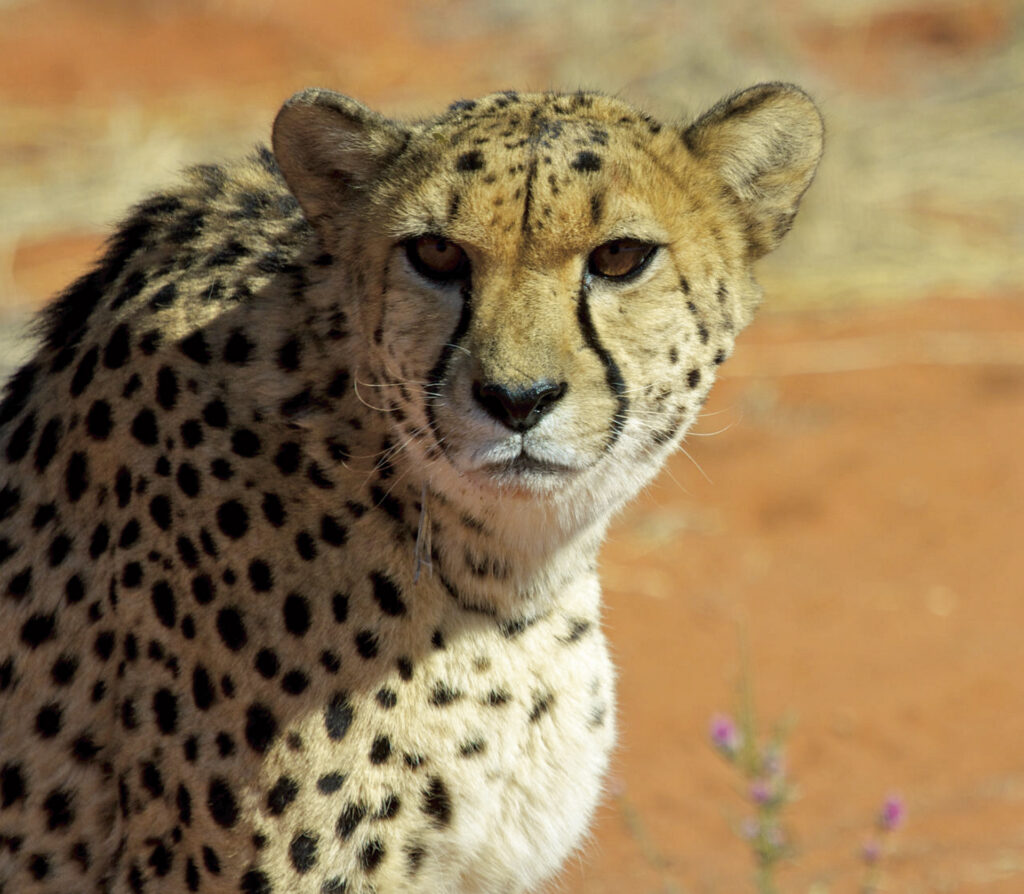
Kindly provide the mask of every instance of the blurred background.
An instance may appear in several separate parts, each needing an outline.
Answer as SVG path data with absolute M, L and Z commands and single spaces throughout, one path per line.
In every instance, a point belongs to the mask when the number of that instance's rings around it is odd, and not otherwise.
M 758 270 L 768 297 L 759 319 L 742 338 L 698 429 L 656 484 L 618 521 L 603 557 L 608 603 L 606 625 L 620 669 L 621 744 L 593 839 L 552 890 L 558 892 L 739 892 L 752 889 L 750 849 L 738 833 L 750 811 L 748 790 L 707 741 L 710 716 L 735 711 L 744 640 L 762 726 L 787 725 L 787 771 L 799 795 L 784 813 L 794 857 L 779 872 L 785 892 L 859 892 L 865 868 L 860 854 L 884 797 L 899 791 L 909 814 L 885 862 L 883 890 L 905 892 L 1019 892 L 1024 889 L 1024 36 L 1024 4 L 1010 0 L 801 0 L 633 1 L 412 0 L 0 0 L 0 376 L 28 351 L 24 322 L 52 293 L 89 267 L 110 225 L 147 192 L 171 181 L 183 165 L 233 156 L 264 140 L 279 103 L 305 85 L 331 86 L 395 116 L 429 115 L 457 98 L 499 89 L 595 88 L 627 98 L 666 120 L 685 120 L 733 90 L 761 80 L 794 80 L 818 98 L 829 126 L 825 160 L 790 237 Z

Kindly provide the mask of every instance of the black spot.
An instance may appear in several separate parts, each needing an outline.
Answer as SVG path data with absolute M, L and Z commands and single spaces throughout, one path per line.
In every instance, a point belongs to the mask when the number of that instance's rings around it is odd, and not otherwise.
M 455 167 L 457 171 L 464 172 L 472 172 L 480 170 L 484 168 L 485 162 L 482 152 L 478 150 L 472 150 L 458 156 Z
M 590 151 L 580 151 L 570 165 L 575 170 L 585 172 L 595 172 L 601 169 L 602 163 L 601 157 L 595 153 Z
M 273 580 L 272 574 L 269 565 L 263 560 L 257 559 L 250 562 L 248 569 L 248 575 L 250 583 L 253 589 L 258 592 L 264 592 L 268 591 L 272 588 Z
M 383 843 L 380 839 L 374 838 L 366 842 L 360 851 L 359 858 L 360 864 L 364 871 L 368 873 L 373 871 L 377 868 L 384 858 L 386 854 L 386 850 Z
M 321 489 L 329 490 L 335 487 L 334 481 L 327 477 L 317 462 L 310 462 L 307 467 L 307 478 L 315 486 Z
M 109 529 L 106 524 L 100 523 L 94 530 L 91 539 L 89 549 L 89 554 L 92 559 L 96 559 L 106 551 L 109 544 Z
M 388 688 L 381 688 L 376 694 L 376 699 L 382 708 L 389 709 L 393 708 L 397 703 L 397 696 L 395 692 Z
M 199 710 L 207 710 L 212 704 L 215 698 L 215 690 L 210 675 L 204 666 L 200 664 L 194 668 L 192 678 L 192 691 L 194 703 Z
M 371 497 L 375 505 L 382 510 L 392 518 L 400 522 L 404 521 L 404 505 L 400 500 L 392 496 L 383 488 L 375 484 L 370 491 Z
M 284 343 L 278 348 L 277 355 L 277 364 L 281 369 L 289 372 L 294 371 L 299 368 L 301 361 L 301 346 L 299 341 L 293 337 Z
M 175 627 L 177 620 L 176 601 L 174 593 L 167 581 L 158 581 L 151 590 L 151 599 L 154 611 L 158 619 L 164 627 L 169 628 Z
M 103 400 L 95 400 L 86 417 L 86 429 L 91 438 L 98 440 L 105 440 L 109 435 L 112 427 L 111 410 L 109 403 Z
M 159 436 L 159 431 L 155 415 L 151 409 L 143 408 L 135 417 L 131 426 L 131 434 L 141 444 L 151 446 L 157 443 Z
M 337 835 L 344 841 L 349 839 L 355 830 L 366 815 L 367 811 L 367 807 L 360 803 L 349 803 L 342 811 L 337 822 L 336 831 Z
M 440 682 L 435 685 L 429 701 L 435 706 L 442 707 L 447 706 L 462 698 L 462 692 L 449 686 L 444 683 Z
M 247 510 L 236 500 L 227 500 L 218 507 L 217 514 L 218 526 L 224 534 L 233 539 L 240 539 L 248 531 L 249 521 Z
M 361 657 L 368 660 L 376 657 L 379 651 L 379 643 L 376 634 L 368 630 L 362 630 L 357 633 L 354 640 L 357 650 Z
M 11 435 L 7 445 L 6 454 L 8 461 L 12 463 L 20 461 L 28 451 L 35 431 L 36 421 L 34 413 L 29 413 Z
M 271 679 L 279 672 L 279 661 L 275 651 L 265 648 L 259 650 L 254 661 L 254 665 L 257 671 L 266 679 Z
M 99 348 L 94 346 L 81 359 L 70 384 L 70 394 L 75 397 L 79 396 L 91 382 L 94 376 L 95 369 L 99 354 Z
M 172 305 L 177 299 L 177 288 L 176 284 L 172 282 L 165 285 L 156 292 L 149 300 L 149 307 L 154 311 L 158 311 L 166 308 Z
M 170 735 L 177 731 L 178 715 L 177 697 L 166 688 L 161 688 L 154 694 L 152 702 L 152 710 L 159 730 L 165 735 Z
M 215 596 L 216 588 L 210 576 L 206 574 L 201 574 L 194 577 L 191 584 L 192 593 L 197 603 L 201 605 L 206 605 L 213 601 Z
M 56 703 L 49 703 L 39 710 L 35 719 L 35 729 L 41 738 L 52 738 L 60 732 L 63 724 L 63 713 L 61 707 Z
M 392 752 L 392 748 L 390 740 L 387 736 L 377 736 L 374 740 L 369 755 L 370 762 L 375 765 L 385 763 L 390 757 Z
M 165 790 L 165 787 L 162 775 L 156 765 L 151 762 L 144 762 L 140 771 L 140 783 L 145 790 L 149 793 L 152 798 L 158 798 L 162 796 Z
M 280 816 L 295 799 L 299 791 L 299 785 L 293 778 L 286 776 L 281 776 L 267 794 L 266 802 L 267 808 L 272 815 Z
M 51 678 L 56 686 L 62 686 L 67 685 L 73 680 L 78 668 L 79 663 L 76 657 L 69 655 L 61 655 L 54 663 L 51 669 Z
M 340 624 L 344 624 L 348 619 L 348 596 L 344 593 L 335 593 L 331 600 L 331 606 L 334 611 L 334 620 Z
M 22 625 L 20 636 L 22 643 L 33 649 L 54 638 L 56 633 L 56 614 L 46 614 L 38 613 L 29 617 Z
M 694 368 L 689 371 L 687 375 L 687 381 L 688 387 L 692 389 L 697 387 L 700 383 L 701 379 L 701 373 L 699 369 Z
M 54 417 L 49 420 L 42 430 L 38 439 L 34 456 L 34 464 L 37 471 L 41 473 L 46 469 L 57 451 L 61 437 L 62 423 L 60 417 Z M 87 418 L 87 426 L 90 423 Z
M 428 787 L 423 793 L 422 811 L 433 819 L 437 826 L 447 826 L 451 823 L 452 806 L 450 796 L 442 780 L 436 776 L 430 778 Z
M 40 881 L 48 876 L 51 867 L 48 855 L 38 854 L 33 855 L 28 864 L 28 868 L 30 873 L 35 880 Z
M 325 708 L 325 726 L 329 738 L 335 741 L 343 739 L 348 731 L 353 719 L 353 710 L 345 693 L 337 691 Z
M 148 865 L 152 867 L 157 877 L 165 877 L 170 871 L 173 864 L 173 854 L 161 840 L 155 844 L 150 854 Z
M 87 735 L 83 735 L 75 739 L 72 745 L 72 755 L 78 761 L 84 763 L 93 759 L 100 752 L 101 747 L 95 743 L 91 737 Z
M 284 523 L 286 518 L 286 514 L 282 503 L 279 497 L 275 494 L 267 492 L 264 496 L 261 506 L 264 516 L 269 523 L 275 527 L 281 527 Z
M 719 349 L 716 353 L 713 359 L 716 365 L 720 365 L 726 361 L 727 357 L 726 353 L 723 349 Z
M 317 781 L 317 788 L 320 793 L 325 795 L 332 794 L 340 789 L 346 778 L 345 774 L 338 772 L 332 772 L 321 776 Z
M 180 341 L 178 345 L 179 351 L 184 355 L 198 364 L 205 365 L 209 363 L 211 358 L 210 351 L 202 331 L 196 331 L 196 332 Z
M 95 655 L 103 661 L 109 660 L 115 646 L 115 636 L 113 632 L 109 631 L 102 631 L 94 638 L 93 650 Z
M 347 539 L 347 529 L 335 518 L 327 514 L 321 516 L 320 533 L 320 538 L 329 545 L 336 546 L 343 546 Z
M 261 445 L 259 437 L 254 432 L 249 429 L 237 429 L 232 435 L 231 442 L 232 446 L 232 450 L 236 455 L 247 458 L 256 456 L 260 453 Z
M 374 598 L 382 610 L 387 614 L 393 616 L 399 616 L 405 614 L 407 610 L 401 597 L 399 589 L 392 579 L 381 572 L 371 572 L 370 577 L 373 587 Z
M 211 816 L 217 824 L 225 828 L 232 828 L 238 820 L 238 806 L 233 792 L 228 781 L 220 777 L 215 777 L 210 781 L 208 793 L 207 806 Z
M 38 369 L 34 364 L 26 364 L 18 369 L 6 384 L 4 400 L 0 404 L 0 426 L 4 425 L 19 415 L 25 407 L 31 395 Z
M 475 739 L 464 743 L 459 747 L 459 752 L 462 757 L 471 757 L 484 752 L 486 748 L 486 743 L 480 739 Z
M 232 332 L 224 346 L 223 355 L 225 362 L 236 364 L 244 364 L 249 361 L 252 350 L 255 346 L 246 336 L 242 329 L 237 329 Z
M 0 767 L 0 807 L 7 808 L 18 801 L 27 798 L 27 788 L 21 765 L 9 762 Z
M 228 422 L 228 413 L 225 404 L 219 399 L 215 399 L 208 402 L 204 407 L 202 413 L 204 422 L 211 427 L 216 428 L 223 428 L 227 426 Z
M 411 660 L 405 657 L 399 657 L 396 663 L 400 678 L 406 682 L 411 681 L 413 677 L 413 666 Z
M 50 567 L 57 567 L 62 563 L 69 553 L 72 543 L 71 539 L 65 534 L 61 533 L 54 538 L 50 545 L 48 558 Z M 0 542 L 0 561 L 3 557 L 2 542 Z
M 29 566 L 20 571 L 11 578 L 8 583 L 6 594 L 15 600 L 19 600 L 25 597 L 29 592 L 31 588 L 32 576 L 32 568 Z
M 8 518 L 11 514 L 20 505 L 20 493 L 17 488 L 8 485 L 0 489 L 0 521 Z
M 309 678 L 304 672 L 295 669 L 286 673 L 282 679 L 281 683 L 281 687 L 284 692 L 290 695 L 296 696 L 305 691 L 309 684 Z
M 215 740 L 220 757 L 227 757 L 231 755 L 235 752 L 235 743 L 233 738 L 228 734 L 222 731 L 217 735 Z
M 554 700 L 553 694 L 548 693 L 534 696 L 529 716 L 530 722 L 537 722 L 542 715 L 548 712 Z
M 290 593 L 285 600 L 283 607 L 283 614 L 286 628 L 293 636 L 304 636 L 309 629 L 311 624 L 309 600 L 296 593 Z
M 189 419 L 182 423 L 180 430 L 182 440 L 185 446 L 190 449 L 195 447 L 203 441 L 203 429 L 198 419 Z
M 277 736 L 278 724 L 275 716 L 267 706 L 256 701 L 247 708 L 245 734 L 246 740 L 250 747 L 258 753 L 265 753 L 270 747 Z
M 349 375 L 347 371 L 343 370 L 338 370 L 333 377 L 327 389 L 329 397 L 339 397 L 343 395 L 347 389 L 349 381 Z
M 301 453 L 299 445 L 293 442 L 286 442 L 280 446 L 274 460 L 275 464 L 281 473 L 287 475 L 294 474 L 299 468 L 301 457 Z
M 432 647 L 438 650 L 444 650 L 445 646 L 444 635 L 442 629 L 435 629 L 432 634 L 431 639 Z
M 218 613 L 216 623 L 217 629 L 221 639 L 228 648 L 233 651 L 239 651 L 248 641 L 247 633 L 240 612 L 235 608 L 223 608 Z
M 160 494 L 153 497 L 149 505 L 150 516 L 160 529 L 165 531 L 169 529 L 171 525 L 171 506 L 169 498 L 165 495 Z
M 155 396 L 158 404 L 166 410 L 172 410 L 177 402 L 179 391 L 177 376 L 172 368 L 163 365 L 157 373 L 157 386 Z
M 313 560 L 317 556 L 317 551 L 315 543 L 311 535 L 306 531 L 299 531 L 295 537 L 295 542 L 296 550 L 300 557 L 307 561 Z
M 310 832 L 301 832 L 292 839 L 289 849 L 289 853 L 292 865 L 297 873 L 304 874 L 310 871 L 315 865 L 317 861 L 317 847 L 318 837 Z
M 205 868 L 213 875 L 219 875 L 221 871 L 221 861 L 217 852 L 208 845 L 204 845 L 202 849 L 202 857 Z
M 272 888 L 268 876 L 263 872 L 257 869 L 253 869 L 246 872 L 241 880 L 240 887 L 241 894 L 272 894 Z

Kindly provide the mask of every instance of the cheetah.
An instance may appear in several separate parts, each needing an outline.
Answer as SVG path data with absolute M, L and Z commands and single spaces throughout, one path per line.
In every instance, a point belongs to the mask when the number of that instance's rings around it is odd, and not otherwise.
M 694 420 L 717 373 L 761 297 L 751 266 L 786 234 L 822 153 L 822 119 L 800 89 L 773 82 L 736 93 L 690 123 L 666 126 L 619 100 L 595 93 L 500 94 L 454 104 L 434 120 L 395 122 L 334 91 L 308 89 L 285 103 L 274 123 L 272 144 L 239 163 L 194 167 L 176 188 L 141 202 L 111 238 L 101 261 L 40 314 L 38 351 L 7 383 L 0 420 L 0 891 L 14 892 L 378 892 L 523 892 L 538 889 L 584 841 L 614 743 L 614 672 L 601 628 L 597 554 L 611 516 L 654 475 Z

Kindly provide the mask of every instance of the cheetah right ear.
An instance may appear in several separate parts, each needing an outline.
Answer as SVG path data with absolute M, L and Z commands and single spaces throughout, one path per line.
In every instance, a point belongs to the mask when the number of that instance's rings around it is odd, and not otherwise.
M 711 166 L 736 198 L 744 218 L 751 257 L 757 258 L 774 249 L 791 226 L 801 199 L 813 179 L 823 146 L 823 123 L 820 113 L 808 95 L 792 84 L 766 83 L 742 91 L 720 102 L 683 132 L 683 141 L 695 156 Z
M 309 88 L 291 97 L 280 110 L 274 122 L 272 140 L 274 153 L 286 181 L 310 221 L 324 242 L 330 242 L 336 231 L 335 219 L 352 194 L 374 177 L 389 157 L 393 156 L 407 142 L 408 134 L 400 126 L 349 97 L 326 89 Z

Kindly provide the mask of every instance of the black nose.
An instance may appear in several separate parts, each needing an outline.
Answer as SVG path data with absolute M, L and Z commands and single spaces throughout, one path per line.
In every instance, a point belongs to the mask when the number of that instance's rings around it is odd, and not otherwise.
M 538 423 L 542 418 L 566 392 L 568 384 L 545 381 L 537 382 L 525 388 L 513 388 L 500 384 L 475 381 L 472 389 L 474 398 L 483 409 L 493 418 L 515 432 L 525 432 Z

